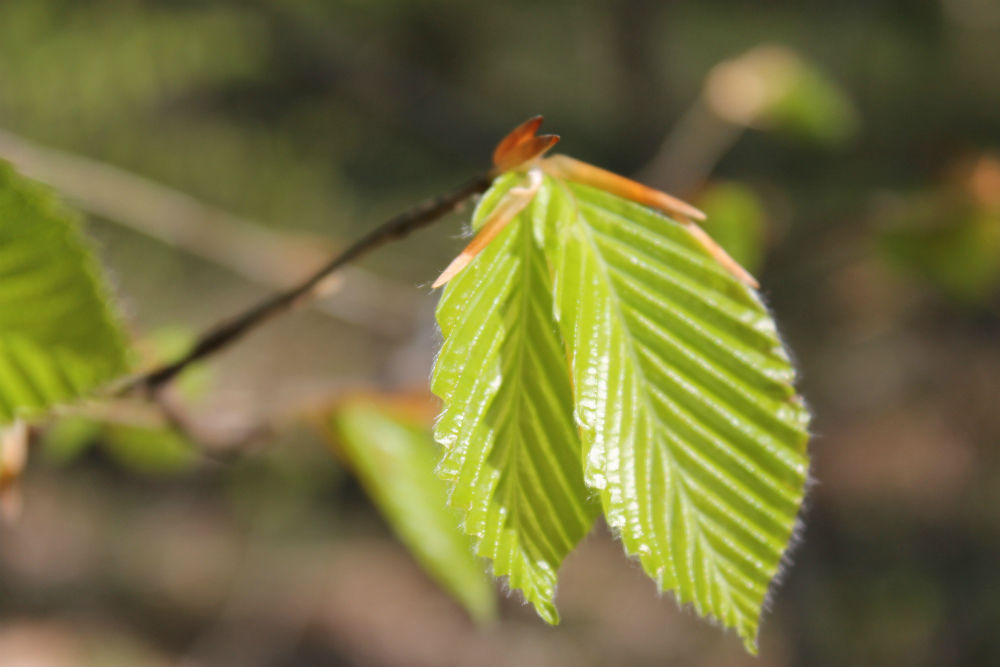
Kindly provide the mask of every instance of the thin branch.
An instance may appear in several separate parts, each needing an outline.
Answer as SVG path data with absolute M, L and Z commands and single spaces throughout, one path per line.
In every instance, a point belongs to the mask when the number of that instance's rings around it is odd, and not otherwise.
M 180 359 L 127 381 L 116 393 L 123 394 L 140 389 L 153 393 L 190 365 L 211 355 L 226 347 L 274 316 L 310 299 L 319 292 L 324 281 L 346 265 L 391 241 L 405 237 L 414 231 L 430 224 L 451 212 L 469 198 L 486 190 L 491 182 L 492 174 L 486 173 L 467 182 L 439 197 L 427 201 L 398 215 L 372 230 L 300 283 L 260 302 L 242 313 L 220 323 L 203 334 L 193 348 Z

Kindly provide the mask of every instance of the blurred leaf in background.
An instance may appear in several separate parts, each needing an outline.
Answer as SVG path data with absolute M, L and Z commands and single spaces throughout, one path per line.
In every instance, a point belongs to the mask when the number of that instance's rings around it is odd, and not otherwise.
M 769 44 L 758 46 L 735 58 L 719 64 L 710 72 L 705 84 L 705 97 L 711 109 L 720 117 L 736 125 L 784 133 L 798 139 L 836 147 L 854 136 L 858 123 L 858 114 L 847 92 L 820 68 L 796 51 L 783 46 Z
M 486 574 L 485 563 L 475 557 L 472 540 L 460 530 L 458 515 L 448 506 L 446 484 L 433 473 L 441 450 L 431 437 L 429 424 L 377 400 L 356 398 L 343 403 L 330 417 L 334 447 L 354 472 L 389 525 L 431 576 L 462 604 L 473 618 L 481 622 L 493 619 L 496 614 L 495 592 Z
M 103 447 L 114 460 L 122 466 L 139 473 L 154 475 L 170 475 L 188 470 L 200 459 L 196 446 L 171 428 L 112 423 L 106 426 L 103 436 Z
M 955 302 L 969 306 L 982 306 L 992 302 L 1000 289 L 1000 161 L 994 156 L 983 156 L 968 167 L 957 181 L 938 189 L 910 196 L 896 206 L 883 223 L 885 227 L 878 239 L 878 245 L 884 257 L 892 264 L 936 287 L 944 295 Z
M 90 446 L 99 441 L 103 429 L 101 423 L 95 419 L 79 416 L 66 416 L 54 420 L 45 430 L 41 441 L 43 456 L 49 461 L 58 465 L 64 465 L 72 463 L 85 453 Z
M 140 420 L 115 419 L 113 409 L 101 411 L 107 418 L 74 415 L 56 418 L 45 430 L 42 442 L 44 455 L 51 462 L 64 465 L 74 462 L 92 447 L 97 447 L 113 461 L 131 472 L 148 475 L 173 475 L 190 470 L 200 459 L 197 446 L 168 425 L 155 423 L 154 419 Z
M 99 266 L 81 237 L 77 218 L 44 187 L 17 175 L 9 165 L 0 161 L 0 424 L 17 416 L 37 414 L 55 405 L 69 402 L 123 373 L 127 367 L 126 341 L 109 294 L 100 275 Z

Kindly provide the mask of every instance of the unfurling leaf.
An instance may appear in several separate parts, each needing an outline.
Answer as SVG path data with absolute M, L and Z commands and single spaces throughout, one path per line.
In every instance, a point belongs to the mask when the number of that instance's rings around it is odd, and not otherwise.
M 339 449 L 388 523 L 429 574 L 460 602 L 474 619 L 484 621 L 495 617 L 495 593 L 487 578 L 481 561 L 474 556 L 471 541 L 460 530 L 457 516 L 446 505 L 446 489 L 442 481 L 435 477 L 433 471 L 439 449 L 424 425 L 418 424 L 372 402 L 359 400 L 349 401 L 333 415 L 332 424 Z
M 793 388 L 794 372 L 770 317 L 755 291 L 722 266 L 688 221 L 679 222 L 610 193 L 549 174 L 531 201 L 447 288 L 437 311 L 445 341 L 434 371 L 433 390 L 446 402 L 435 436 L 447 448 L 440 470 L 452 485 L 451 502 L 465 511 L 467 531 L 479 538 L 480 552 L 494 559 L 495 573 L 509 577 L 547 621 L 557 619 L 551 597 L 558 565 L 592 524 L 596 495 L 611 527 L 661 589 L 674 591 L 680 601 L 736 630 L 753 652 L 764 600 L 789 542 L 804 493 L 808 413 Z M 486 192 L 474 218 L 481 223 L 510 189 L 525 184 L 525 173 L 506 173 Z
M 82 241 L 75 216 L 65 208 L 43 187 L 18 176 L 9 165 L 0 161 L 0 425 L 16 417 L 37 414 L 54 405 L 74 400 L 126 370 L 124 337 L 91 254 Z

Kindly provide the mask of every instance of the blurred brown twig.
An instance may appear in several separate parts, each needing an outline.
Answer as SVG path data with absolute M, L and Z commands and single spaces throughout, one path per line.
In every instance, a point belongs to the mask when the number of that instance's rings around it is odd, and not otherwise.
M 295 286 L 267 298 L 241 313 L 216 325 L 203 334 L 187 354 L 175 361 L 128 380 L 115 393 L 123 394 L 142 389 L 152 394 L 190 365 L 226 347 L 272 317 L 317 296 L 323 289 L 324 284 L 339 270 L 357 259 L 390 242 L 404 237 L 450 213 L 472 196 L 484 192 L 492 181 L 492 173 L 484 173 L 438 197 L 427 200 L 377 226 L 350 246 L 329 260 L 326 264 Z
M 276 233 L 255 222 L 202 202 L 190 196 L 127 171 L 95 160 L 45 147 L 0 128 L 0 157 L 8 160 L 23 173 L 50 185 L 86 212 L 113 222 L 226 268 L 251 282 L 270 289 L 281 289 L 302 279 L 303 267 L 318 266 L 335 250 L 329 239 Z M 412 323 L 399 314 L 414 314 L 409 289 L 356 267 L 351 267 L 344 280 L 352 287 L 341 295 L 310 304 L 319 311 L 382 336 L 395 337 L 410 330 Z

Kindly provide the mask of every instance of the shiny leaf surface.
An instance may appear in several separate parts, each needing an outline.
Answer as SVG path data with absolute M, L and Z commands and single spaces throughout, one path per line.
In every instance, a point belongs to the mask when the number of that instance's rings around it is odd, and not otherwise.
M 559 621 L 553 600 L 558 568 L 566 556 L 591 528 L 599 509 L 583 482 L 581 444 L 572 416 L 572 392 L 563 343 L 553 316 L 551 276 L 530 217 L 522 213 L 516 217 L 471 264 L 449 283 L 436 311 L 445 341 L 434 368 L 432 389 L 445 403 L 434 434 L 446 450 L 438 473 L 451 484 L 450 503 L 463 512 L 465 531 L 476 538 L 478 554 L 492 559 L 494 574 L 508 577 L 510 587 L 521 591 L 546 622 Z M 507 192 L 524 178 L 510 173 L 498 179 L 476 210 L 474 227 L 480 225 Z
M 599 491 L 607 521 L 661 589 L 674 590 L 679 600 L 737 630 L 750 651 L 755 651 L 759 618 L 769 586 L 789 542 L 804 492 L 808 414 L 792 386 L 794 373 L 771 318 L 756 294 L 715 263 L 682 225 L 641 206 L 590 187 L 551 181 L 531 212 L 536 219 L 552 220 L 546 251 L 554 273 L 557 317 L 568 347 L 575 388 L 575 416 L 584 440 L 586 483 Z

